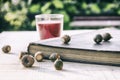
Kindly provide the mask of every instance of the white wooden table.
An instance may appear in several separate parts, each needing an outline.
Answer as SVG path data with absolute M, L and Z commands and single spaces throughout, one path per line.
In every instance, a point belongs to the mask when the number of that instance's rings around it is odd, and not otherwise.
M 58 71 L 54 69 L 53 64 L 52 62 L 48 60 L 44 60 L 43 62 L 35 62 L 35 63 L 32 68 L 24 68 L 21 64 L 20 60 L 19 60 L 18 56 L 21 51 L 26 51 L 28 46 L 29 42 L 33 41 L 37 41 L 38 39 L 37 33 L 34 31 L 17 31 L 19 32 L 13 31 L 15 32 L 11 31 L 13 32 L 4 32 L 0 34 L 0 48 L 2 48 L 2 46 L 7 44 L 11 45 L 12 49 L 11 53 L 9 54 L 4 54 L 0 49 L 0 80 L 120 80 L 120 67 L 114 66 L 101 65 L 91 64 L 78 63 L 72 62 L 65 62 L 64 60 L 64 66 L 62 71 Z M 64 31 L 63 34 L 67 34 L 72 35 L 74 34 L 88 32 L 93 30 L 76 30 L 74 31 Z

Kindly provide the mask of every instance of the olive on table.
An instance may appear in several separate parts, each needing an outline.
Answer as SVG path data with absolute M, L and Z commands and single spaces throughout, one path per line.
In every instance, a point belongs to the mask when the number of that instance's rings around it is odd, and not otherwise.
M 34 63 L 35 62 L 33 56 L 29 55 L 24 55 L 21 59 L 21 61 L 24 67 L 32 67 L 32 66 Z
M 10 45 L 6 45 L 2 47 L 2 51 L 5 53 L 9 53 L 11 50 L 11 46 Z
M 99 34 L 98 34 L 94 37 L 94 42 L 95 40 L 96 44 L 100 44 L 101 41 L 102 43 L 103 37 Z
M 69 35 L 64 35 L 61 39 L 63 40 L 61 41 L 65 44 L 68 44 L 70 42 L 71 38 Z
M 52 53 L 49 57 L 49 59 L 53 62 L 58 58 L 59 54 L 57 53 Z
M 41 62 L 43 59 L 43 52 L 38 51 L 38 52 L 35 53 L 35 56 L 34 56 L 37 62 Z
M 104 34 L 103 35 L 103 40 L 105 41 L 109 41 L 112 37 L 110 33 L 106 33 Z
M 63 68 L 63 62 L 60 58 L 60 56 L 55 60 L 54 65 L 55 69 L 58 70 L 62 70 Z

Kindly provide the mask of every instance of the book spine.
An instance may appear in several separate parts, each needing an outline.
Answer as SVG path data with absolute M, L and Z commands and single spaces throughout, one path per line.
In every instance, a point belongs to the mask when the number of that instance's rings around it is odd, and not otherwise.
M 40 46 L 42 45 L 37 46 L 39 45 L 30 44 L 28 47 L 28 52 L 33 55 L 38 51 L 42 51 L 44 53 L 44 57 L 48 59 L 48 58 L 50 55 L 50 54 L 54 53 L 58 53 L 60 54 L 62 59 L 68 61 L 82 62 L 93 63 L 102 64 L 115 65 L 120 66 L 120 54 L 113 52 L 108 52 L 92 51 L 80 50 L 66 49 L 53 47 L 43 46 L 44 45 Z

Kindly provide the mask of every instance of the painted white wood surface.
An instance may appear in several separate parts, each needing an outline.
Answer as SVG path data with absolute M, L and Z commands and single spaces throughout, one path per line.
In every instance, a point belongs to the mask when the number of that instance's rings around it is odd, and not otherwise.
M 64 62 L 64 66 L 62 71 L 59 71 L 55 70 L 52 62 L 48 60 L 44 60 L 44 61 L 39 63 L 37 62 L 36 61 L 32 68 L 24 68 L 21 64 L 19 59 L 18 56 L 21 51 L 26 51 L 28 46 L 29 42 L 33 41 L 37 41 L 38 39 L 37 33 L 33 31 L 19 31 L 17 32 L 4 32 L 0 34 L 0 48 L 2 48 L 2 46 L 6 44 L 10 44 L 12 48 L 12 50 L 10 54 L 4 54 L 0 49 L 0 80 L 120 80 L 120 67 L 112 66 L 102 65 L 88 64 L 80 63 L 68 62 Z M 86 32 L 91 31 L 93 30 L 76 30 L 74 31 L 64 31 L 63 34 L 69 34 L 69 35 Z

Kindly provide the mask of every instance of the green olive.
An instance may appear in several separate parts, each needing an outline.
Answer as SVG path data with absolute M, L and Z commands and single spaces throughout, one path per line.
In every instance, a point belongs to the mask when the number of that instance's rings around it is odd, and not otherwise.
M 2 51 L 5 53 L 9 53 L 11 50 L 11 46 L 10 45 L 6 45 L 2 47 Z
M 95 40 L 96 44 L 100 44 L 101 41 L 102 43 L 102 39 L 103 39 L 101 35 L 99 34 L 97 34 L 94 39 L 94 42 Z
M 19 58 L 20 60 L 23 56 L 28 54 L 28 52 L 21 52 L 19 56 Z
M 70 42 L 71 38 L 69 35 L 65 35 L 62 37 L 62 41 L 64 44 L 68 44 Z
M 34 60 L 33 56 L 29 55 L 24 55 L 21 59 L 21 61 L 24 67 L 32 67 L 33 63 L 34 65 Z
M 105 41 L 109 41 L 112 37 L 110 33 L 105 33 L 103 36 L 103 40 Z
M 49 57 L 49 59 L 53 62 L 58 58 L 59 54 L 57 53 L 52 53 Z
M 63 61 L 59 58 L 58 57 L 54 63 L 54 66 L 56 70 L 62 70 L 63 68 Z
M 37 62 L 41 62 L 43 59 L 43 53 L 39 51 L 35 53 L 35 56 L 34 56 Z

